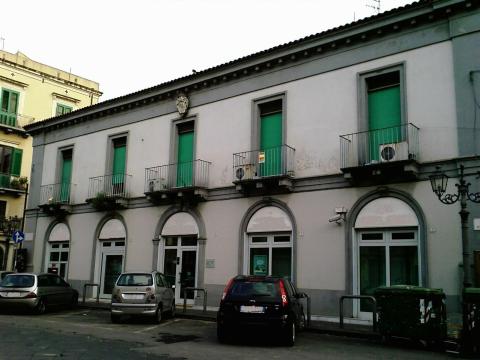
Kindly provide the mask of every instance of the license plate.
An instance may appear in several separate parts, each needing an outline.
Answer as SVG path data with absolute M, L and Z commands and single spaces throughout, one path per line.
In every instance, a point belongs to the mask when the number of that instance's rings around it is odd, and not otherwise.
M 21 293 L 19 292 L 7 292 L 7 297 L 20 297 L 21 295 Z
M 142 294 L 125 294 L 123 295 L 124 299 L 129 300 L 140 300 L 144 299 L 144 295 Z
M 244 305 L 240 306 L 240 312 L 243 313 L 264 313 L 265 311 L 264 307 L 262 306 L 254 306 L 256 305 L 248 306 L 242 306 Z

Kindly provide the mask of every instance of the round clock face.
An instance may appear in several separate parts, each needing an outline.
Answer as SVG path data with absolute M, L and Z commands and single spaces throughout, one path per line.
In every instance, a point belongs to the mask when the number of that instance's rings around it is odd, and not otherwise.
M 186 114 L 187 110 L 188 110 L 189 102 L 188 98 L 184 95 L 179 95 L 176 100 L 176 105 L 178 113 L 182 116 Z

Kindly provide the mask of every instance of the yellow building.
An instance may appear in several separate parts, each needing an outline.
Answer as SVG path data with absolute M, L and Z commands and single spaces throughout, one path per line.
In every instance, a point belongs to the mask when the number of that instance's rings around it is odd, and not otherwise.
M 0 49 L 0 270 L 9 270 L 13 268 L 15 246 L 12 240 L 12 233 L 16 230 L 22 230 L 22 219 L 32 161 L 32 137 L 22 128 L 27 124 L 64 114 L 97 103 L 101 94 L 98 83 L 32 60 L 20 52 L 13 54 Z

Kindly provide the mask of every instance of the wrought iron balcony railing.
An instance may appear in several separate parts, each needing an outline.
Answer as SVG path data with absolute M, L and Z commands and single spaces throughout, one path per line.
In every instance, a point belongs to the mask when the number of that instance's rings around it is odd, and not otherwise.
M 0 217 L 0 233 L 9 236 L 15 231 L 21 229 L 22 222 L 22 218 L 20 217 L 15 216 L 12 216 L 8 217 Z
M 343 169 L 366 166 L 381 163 L 387 163 L 405 160 L 414 160 L 418 158 L 419 146 L 419 140 L 418 136 L 419 128 L 410 123 L 403 125 L 349 134 L 340 136 L 340 152 L 341 162 L 340 167 Z
M 207 188 L 209 179 L 209 171 L 211 163 L 207 161 L 197 159 L 193 161 L 181 163 L 177 163 L 154 167 L 145 169 L 145 193 L 166 192 L 177 189 L 196 188 Z
M 129 189 L 132 175 L 122 174 L 115 174 L 111 175 L 107 175 L 89 178 L 88 199 L 92 199 L 101 196 L 107 198 L 123 198 L 125 199 L 129 197 Z
M 7 173 L 0 173 L 0 188 L 8 189 L 9 190 L 24 191 L 26 186 L 26 182 L 27 178 L 14 175 Z
M 233 174 L 234 182 L 270 177 L 294 177 L 295 153 L 295 149 L 287 145 L 280 146 L 266 149 L 243 152 L 233 154 Z
M 70 204 L 71 197 L 71 190 L 74 184 L 68 183 L 59 183 L 46 185 L 41 186 L 40 191 L 40 205 L 59 204 Z

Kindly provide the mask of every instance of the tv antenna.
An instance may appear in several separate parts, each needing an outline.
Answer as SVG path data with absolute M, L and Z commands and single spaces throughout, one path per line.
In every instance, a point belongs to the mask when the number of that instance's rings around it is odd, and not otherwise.
M 381 0 L 368 0 L 372 3 L 367 3 L 366 6 L 367 7 L 374 9 L 378 15 L 381 11 Z
M 2 48 L 0 49 L 4 50 L 4 48 L 5 38 L 2 36 L 0 36 L 0 40 L 2 43 Z

